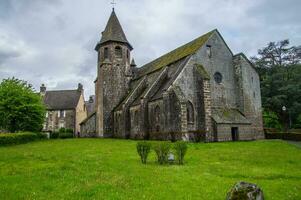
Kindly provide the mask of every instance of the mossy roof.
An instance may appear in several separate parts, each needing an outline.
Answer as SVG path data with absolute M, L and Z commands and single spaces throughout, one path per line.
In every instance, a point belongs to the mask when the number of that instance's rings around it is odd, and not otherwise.
M 196 69 L 198 73 L 202 76 L 202 78 L 209 80 L 210 78 L 210 76 L 204 68 L 203 65 L 199 64 L 194 65 L 196 66 Z
M 204 45 L 209 38 L 215 31 L 216 30 L 213 30 L 186 44 L 164 55 L 145 65 L 140 68 L 139 69 L 137 78 L 146 75 L 162 68 L 185 57 L 194 53 Z
M 216 123 L 221 124 L 250 124 L 249 120 L 238 110 L 237 109 L 225 108 L 223 109 L 219 109 L 214 111 L 212 115 L 213 118 Z

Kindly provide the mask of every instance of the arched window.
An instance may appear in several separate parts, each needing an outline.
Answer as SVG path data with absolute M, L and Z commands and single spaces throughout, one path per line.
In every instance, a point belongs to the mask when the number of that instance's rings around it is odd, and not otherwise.
M 109 57 L 109 50 L 106 46 L 104 49 L 104 59 L 108 59 Z
M 214 79 L 216 83 L 220 84 L 222 81 L 223 77 L 221 73 L 220 72 L 216 72 L 214 75 Z
M 190 123 L 194 123 L 194 111 L 193 104 L 189 101 L 188 100 L 187 107 L 187 122 Z
M 122 58 L 122 50 L 120 46 L 116 46 L 115 49 L 115 54 L 117 58 Z
M 154 112 L 155 122 L 156 123 L 160 123 L 160 107 L 157 105 L 155 108 Z
M 129 50 L 127 50 L 127 59 L 129 59 L 130 55 Z
M 135 119 L 134 123 L 138 125 L 139 123 L 139 118 L 138 111 L 137 109 L 134 113 L 134 121 Z

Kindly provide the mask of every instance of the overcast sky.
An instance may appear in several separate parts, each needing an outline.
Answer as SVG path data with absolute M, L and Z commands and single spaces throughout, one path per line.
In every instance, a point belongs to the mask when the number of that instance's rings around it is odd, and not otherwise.
M 100 34 L 104 29 L 112 9 L 109 0 L 0 0 L 0 80 L 13 76 L 29 81 L 38 90 L 41 83 L 45 83 L 48 89 L 75 89 L 80 81 L 85 87 L 85 98 L 94 93 L 94 87 L 93 82 L 96 77 L 96 53 L 93 48 L 100 39 Z M 264 46 L 270 41 L 277 41 L 289 38 L 292 45 L 301 45 L 301 0 L 295 0 L 151 0 L 116 0 L 115 10 L 129 41 L 134 48 L 132 55 L 135 59 L 138 67 L 173 49 L 192 40 L 201 35 L 216 28 L 220 31 L 225 40 L 234 53 L 244 52 L 248 57 L 255 55 L 258 49 Z

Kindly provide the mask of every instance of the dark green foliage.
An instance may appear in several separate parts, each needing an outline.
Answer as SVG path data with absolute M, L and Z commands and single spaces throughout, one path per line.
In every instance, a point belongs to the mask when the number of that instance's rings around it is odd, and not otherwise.
M 10 133 L 0 134 L 0 146 L 3 145 L 10 145 L 26 143 L 40 139 L 44 139 L 47 137 L 43 134 L 41 133 L 37 133 L 25 132 L 23 133 Z
M 141 162 L 144 164 L 146 164 L 147 158 L 149 154 L 151 148 L 151 144 L 149 142 L 143 141 L 142 142 L 138 142 L 136 146 L 137 150 L 138 153 L 141 159 Z
M 63 133 L 59 133 L 59 138 L 64 139 L 69 138 L 73 138 L 73 133 L 67 132 L 61 132 Z
M 278 132 L 274 133 L 265 133 L 265 138 L 268 139 L 281 139 L 286 140 L 297 141 L 301 141 L 301 134 L 299 133 L 293 133 L 281 132 Z
M 47 134 L 46 133 L 42 133 L 38 132 L 39 133 L 34 133 L 37 135 L 38 139 L 47 139 Z
M 183 141 L 179 141 L 175 143 L 174 146 L 175 153 L 177 162 L 179 163 L 177 164 L 183 165 L 184 163 L 184 157 L 187 151 L 187 143 Z
M 282 128 L 282 123 L 281 125 L 280 120 L 276 113 L 272 111 L 264 111 L 263 114 L 263 119 L 265 127 L 274 128 L 279 129 L 277 130 L 281 130 Z
M 51 140 L 52 139 L 56 139 L 59 138 L 59 133 L 57 132 L 51 132 L 50 135 Z
M 271 41 L 266 47 L 259 50 L 256 57 L 251 58 L 257 69 L 260 75 L 262 102 L 265 111 L 264 122 L 266 127 L 279 128 L 279 122 L 283 126 L 286 131 L 290 128 L 296 127 L 298 123 L 298 117 L 301 112 L 301 101 L 300 103 L 301 95 L 301 46 L 289 46 L 289 40 L 284 40 L 276 43 Z M 266 116 L 272 113 L 276 115 L 271 122 Z M 287 107 L 285 111 L 281 110 L 283 106 Z M 278 119 L 278 123 L 274 121 Z
M 69 133 L 73 133 L 74 132 L 73 129 L 67 129 L 69 128 L 65 129 L 65 132 Z
M 58 137 L 62 139 L 71 138 L 73 138 L 73 131 L 72 129 L 60 128 L 59 130 Z
M 45 115 L 45 108 L 42 102 L 41 96 L 34 91 L 31 85 L 24 81 L 13 78 L 9 79 L 4 79 L 0 84 L 0 128 L 7 130 L 12 133 L 20 131 L 30 131 L 37 132 L 41 130 Z
M 170 152 L 171 146 L 169 142 L 158 142 L 153 145 L 153 148 L 157 156 L 157 160 L 159 164 L 163 164 L 168 163 L 168 156 Z
M 64 128 L 60 128 L 59 131 L 59 133 L 73 133 L 73 129 Z

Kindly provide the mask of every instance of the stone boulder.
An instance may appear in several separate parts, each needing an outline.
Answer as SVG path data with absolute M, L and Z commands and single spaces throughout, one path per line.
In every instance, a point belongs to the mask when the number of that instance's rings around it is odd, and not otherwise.
M 226 200 L 264 200 L 263 191 L 255 184 L 244 182 L 239 182 L 235 184 L 232 189 L 228 192 Z

